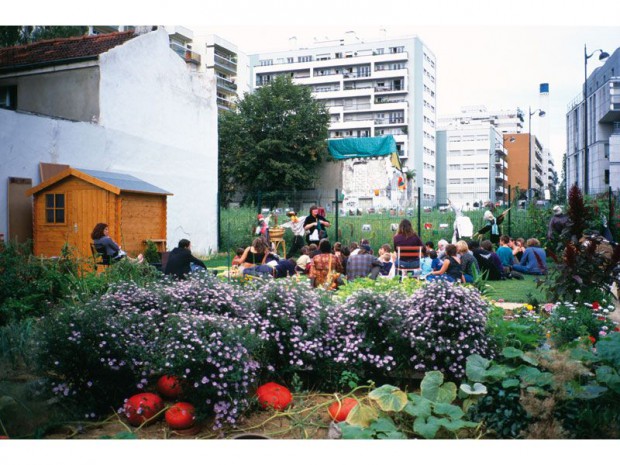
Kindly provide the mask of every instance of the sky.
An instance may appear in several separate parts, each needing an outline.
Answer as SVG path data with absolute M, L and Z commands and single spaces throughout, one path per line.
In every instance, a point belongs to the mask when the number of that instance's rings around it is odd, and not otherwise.
M 383 37 L 382 29 L 387 29 L 387 38 L 417 35 L 435 54 L 437 66 L 437 117 L 458 113 L 463 106 L 483 105 L 490 109 L 537 109 L 541 106 L 539 84 L 545 82 L 550 86 L 548 111 L 544 122 L 532 117 L 532 133 L 545 140 L 545 126 L 548 126 L 548 145 L 560 172 L 562 156 L 566 149 L 565 119 L 568 105 L 581 94 L 584 76 L 583 49 L 586 43 L 589 52 L 600 48 L 611 54 L 620 44 L 620 9 L 613 0 L 545 2 L 539 0 L 501 1 L 479 0 L 429 0 L 422 2 L 415 0 L 359 0 L 355 1 L 315 0 L 304 2 L 297 0 L 240 0 L 211 2 L 192 0 L 161 6 L 154 4 L 129 5 L 128 1 L 108 0 L 105 9 L 85 10 L 83 1 L 63 0 L 48 3 L 36 0 L 27 3 L 28 8 L 14 7 L 0 17 L 3 24 L 148 24 L 181 25 L 201 33 L 214 33 L 238 46 L 245 53 L 288 49 L 289 37 L 296 36 L 299 47 L 311 46 L 315 38 L 341 38 L 346 31 L 355 31 L 360 40 L 369 41 Z M 588 63 L 588 75 L 599 65 L 597 53 Z M 528 131 L 527 114 L 523 132 Z

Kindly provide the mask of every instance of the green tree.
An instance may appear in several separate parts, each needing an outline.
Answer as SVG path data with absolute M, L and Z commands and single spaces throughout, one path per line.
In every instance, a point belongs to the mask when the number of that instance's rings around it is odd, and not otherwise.
M 88 26 L 0 26 L 0 47 L 6 47 L 57 38 L 65 38 L 85 35 L 88 31 Z
M 262 87 L 252 94 L 246 94 L 233 111 L 221 116 L 219 121 L 220 163 L 220 191 L 223 198 L 230 194 L 232 189 L 243 188 L 247 191 L 261 191 L 293 190 L 311 187 L 318 174 L 317 168 L 326 159 L 329 115 L 324 105 L 312 97 L 310 88 L 293 84 L 290 77 L 275 78 L 269 85 Z
M 566 203 L 567 195 L 567 189 L 566 178 L 567 174 L 566 169 L 567 164 L 566 153 L 564 153 L 562 160 L 562 180 L 556 192 L 557 196 L 556 203 Z M 553 183 L 557 185 L 555 178 Z

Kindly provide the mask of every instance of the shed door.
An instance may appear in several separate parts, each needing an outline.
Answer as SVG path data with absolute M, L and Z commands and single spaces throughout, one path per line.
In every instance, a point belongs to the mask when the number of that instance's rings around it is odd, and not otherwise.
M 33 229 L 32 196 L 25 196 L 25 191 L 32 187 L 32 180 L 28 178 L 23 178 L 9 177 L 8 182 L 8 240 L 19 242 L 25 242 L 33 237 Z M 5 231 L 0 231 L 3 235 Z
M 70 244 L 76 248 L 77 252 L 83 257 L 87 257 L 91 255 L 90 244 L 92 241 L 90 235 L 94 227 L 98 223 L 110 223 L 110 216 L 108 215 L 107 194 L 99 190 L 85 189 L 83 190 L 75 190 L 70 193 L 70 215 L 68 219 L 70 227 L 69 230 Z

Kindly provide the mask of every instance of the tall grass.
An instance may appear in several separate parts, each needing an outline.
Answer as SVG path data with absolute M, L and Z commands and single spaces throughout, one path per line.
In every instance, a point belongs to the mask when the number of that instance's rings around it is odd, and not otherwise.
M 392 238 L 395 233 L 392 229 L 393 225 L 398 225 L 403 218 L 409 219 L 417 231 L 417 210 L 410 211 L 408 215 L 403 212 L 390 212 L 345 216 L 340 215 L 338 221 L 338 240 L 345 244 L 367 238 L 375 249 L 386 243 L 392 243 Z M 221 252 L 232 251 L 240 247 L 247 247 L 253 241 L 257 212 L 255 208 L 247 207 L 232 207 L 220 210 Z M 512 208 L 510 225 L 507 218 L 502 225 L 502 233 L 525 238 L 531 237 L 544 238 L 548 220 L 551 216 L 550 212 L 533 208 L 528 210 Z M 421 211 L 421 229 L 418 233 L 424 242 L 429 241 L 436 243 L 440 239 L 452 240 L 455 213 L 451 211 L 441 212 L 435 209 L 429 212 Z M 471 219 L 475 232 L 485 224 L 482 218 L 484 210 L 464 212 Z M 335 217 L 334 212 L 325 214 L 332 225 L 327 231 L 329 239 L 333 242 L 336 238 Z M 292 244 L 293 234 L 287 229 L 284 238 L 288 244 Z M 280 215 L 278 224 L 287 221 L 286 215 Z M 370 230 L 363 230 L 363 225 L 370 225 Z M 430 224 L 430 228 L 425 230 L 425 224 Z M 298 212 L 303 216 L 307 212 Z M 271 227 L 274 223 L 272 217 Z

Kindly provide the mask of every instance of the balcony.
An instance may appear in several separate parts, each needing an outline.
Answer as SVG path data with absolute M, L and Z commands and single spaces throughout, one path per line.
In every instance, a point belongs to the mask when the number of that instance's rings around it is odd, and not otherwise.
M 237 85 L 233 82 L 229 80 L 219 76 L 217 76 L 217 86 L 220 88 L 225 90 L 229 92 L 236 93 L 237 89 Z
M 201 55 L 185 47 L 179 45 L 175 43 L 171 43 L 169 47 L 187 63 L 190 63 L 200 65 L 201 61 Z
M 371 108 L 371 104 L 369 103 L 360 103 L 356 104 L 345 104 L 343 107 L 344 111 L 368 110 Z
M 217 102 L 218 106 L 226 109 L 230 109 L 234 108 L 234 103 L 230 101 L 220 97 L 217 97 Z
M 374 87 L 375 93 L 396 92 L 407 92 L 406 89 L 402 88 L 398 86 L 376 86 Z
M 376 125 L 401 125 L 405 123 L 405 121 L 404 117 L 397 117 L 395 118 L 378 118 L 374 119 L 375 126 Z
M 219 66 L 228 71 L 232 72 L 236 74 L 237 72 L 237 62 L 221 56 L 215 53 L 214 57 L 214 61 L 216 66 Z

